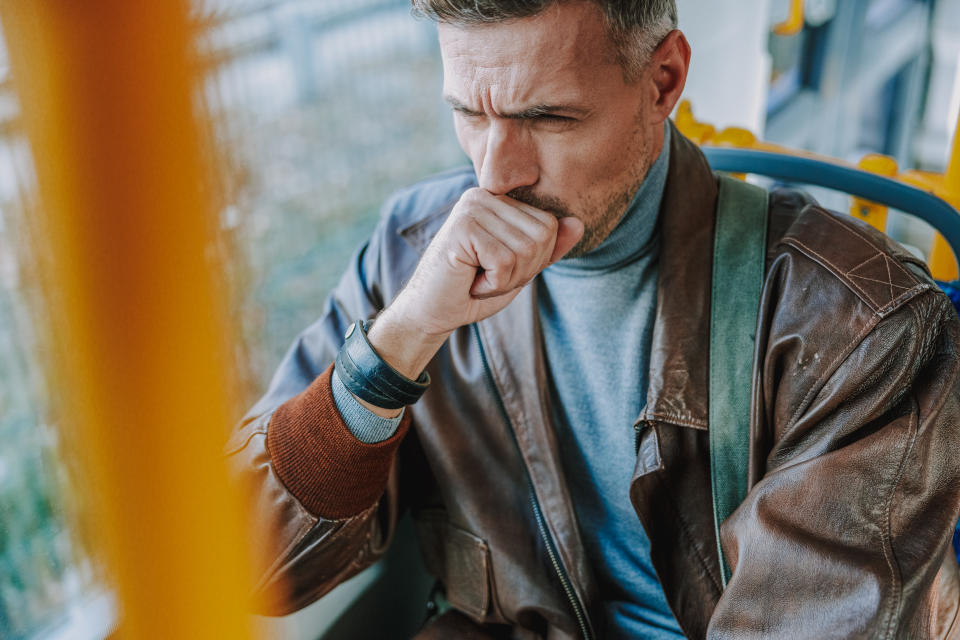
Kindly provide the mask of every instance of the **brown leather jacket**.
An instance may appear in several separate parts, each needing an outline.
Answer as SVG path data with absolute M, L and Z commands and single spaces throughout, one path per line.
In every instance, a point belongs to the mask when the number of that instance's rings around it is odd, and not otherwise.
M 636 423 L 637 463 L 628 493 L 651 542 L 652 560 L 670 605 L 688 638 L 912 638 L 957 637 L 958 569 L 949 545 L 960 510 L 958 317 L 919 261 L 866 226 L 823 210 L 794 191 L 775 191 L 771 198 L 767 275 L 758 318 L 753 389 L 748 497 L 721 527 L 722 544 L 734 576 L 722 591 L 712 518 L 707 411 L 710 274 L 716 181 L 698 148 L 673 129 L 669 172 L 661 212 L 660 276 L 646 408 Z M 431 570 L 445 582 L 449 602 L 478 625 L 510 624 L 513 637 L 598 637 L 598 591 L 583 549 L 553 430 L 533 282 L 500 314 L 455 332 L 428 367 L 433 386 L 407 413 L 395 437 L 371 446 L 353 439 L 335 410 L 329 384 L 330 366 L 353 319 L 373 317 L 396 295 L 461 192 L 474 183 L 465 171 L 406 190 L 389 204 L 381 223 L 327 303 L 323 316 L 298 338 L 263 398 L 234 433 L 229 448 L 230 465 L 250 488 L 260 547 L 268 551 L 260 583 L 272 614 L 301 608 L 374 561 L 388 546 L 400 509 L 413 509 Z

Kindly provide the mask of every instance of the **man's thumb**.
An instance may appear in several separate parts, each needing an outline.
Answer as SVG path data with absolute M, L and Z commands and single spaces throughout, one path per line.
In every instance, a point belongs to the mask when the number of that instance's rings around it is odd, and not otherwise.
M 580 220 L 571 216 L 558 219 L 559 226 L 557 238 L 553 253 L 550 259 L 550 264 L 552 264 L 564 256 L 582 238 L 584 231 L 584 225 Z

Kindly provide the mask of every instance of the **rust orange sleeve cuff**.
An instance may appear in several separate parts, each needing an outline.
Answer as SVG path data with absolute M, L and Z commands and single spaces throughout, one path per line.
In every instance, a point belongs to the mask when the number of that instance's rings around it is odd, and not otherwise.
M 327 519 L 343 519 L 360 513 L 376 503 L 384 491 L 396 452 L 411 423 L 410 412 L 406 411 L 395 434 L 385 441 L 369 444 L 358 440 L 350 431 L 338 411 L 334 401 L 331 385 L 332 363 L 307 389 L 287 401 L 276 410 L 268 425 L 267 447 L 274 469 L 286 488 L 313 514 Z

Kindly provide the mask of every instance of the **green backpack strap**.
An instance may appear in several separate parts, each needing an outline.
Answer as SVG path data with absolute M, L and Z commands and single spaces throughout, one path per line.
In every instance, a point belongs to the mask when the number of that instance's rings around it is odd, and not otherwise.
M 720 543 L 720 525 L 745 499 L 747 491 L 752 370 L 757 316 L 764 279 L 768 209 L 768 194 L 764 189 L 721 174 L 720 178 L 714 243 L 709 356 L 709 441 L 715 532 L 724 589 L 731 574 Z

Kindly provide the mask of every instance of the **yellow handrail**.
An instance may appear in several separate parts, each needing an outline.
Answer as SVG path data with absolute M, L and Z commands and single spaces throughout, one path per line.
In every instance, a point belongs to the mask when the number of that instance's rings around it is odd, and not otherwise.
M 247 614 L 250 571 L 237 497 L 229 490 L 221 451 L 230 418 L 227 369 L 229 340 L 216 265 L 208 259 L 216 221 L 201 188 L 204 175 L 192 91 L 196 81 L 189 53 L 192 47 L 185 2 L 113 0 L 3 0 L 0 11 L 23 121 L 35 160 L 40 206 L 36 222 L 50 262 L 49 308 L 58 363 L 56 394 L 61 397 L 66 440 L 77 446 L 83 472 L 82 483 L 90 509 L 86 523 L 105 558 L 120 610 L 119 638 L 249 638 L 253 636 Z
M 804 25 L 805 13 L 805 6 L 804 0 L 790 0 L 789 12 L 786 20 L 773 26 L 773 33 L 779 36 L 790 36 L 795 35 L 801 31 Z

